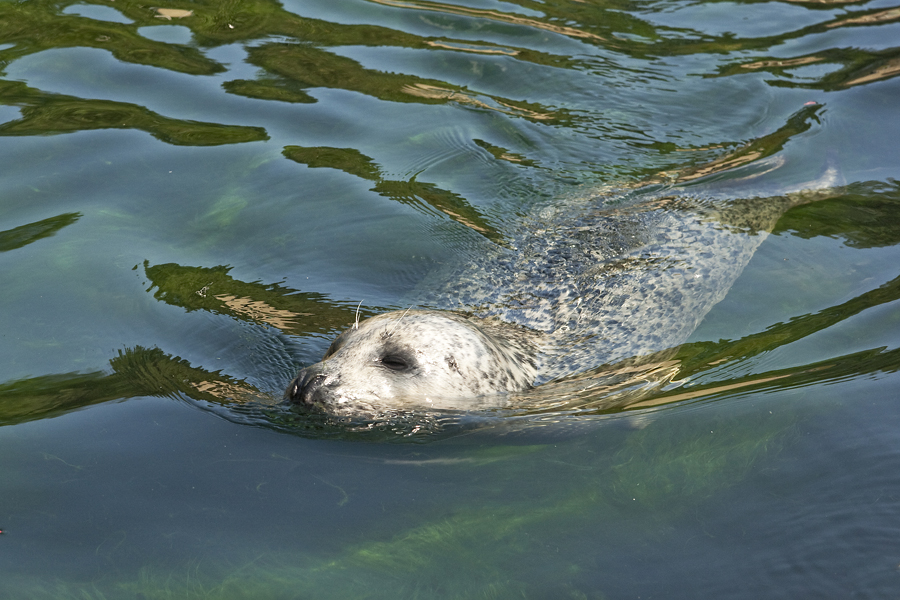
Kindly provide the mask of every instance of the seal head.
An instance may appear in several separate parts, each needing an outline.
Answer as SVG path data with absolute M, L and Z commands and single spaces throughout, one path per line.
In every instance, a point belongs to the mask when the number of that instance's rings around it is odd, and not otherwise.
M 303 369 L 288 387 L 286 398 L 295 404 L 337 415 L 377 414 L 394 411 L 432 409 L 472 409 L 504 406 L 507 393 L 531 388 L 536 376 L 534 333 L 524 328 L 495 321 L 471 318 L 457 313 L 432 311 L 396 311 L 383 314 L 358 323 L 337 337 L 320 362 Z

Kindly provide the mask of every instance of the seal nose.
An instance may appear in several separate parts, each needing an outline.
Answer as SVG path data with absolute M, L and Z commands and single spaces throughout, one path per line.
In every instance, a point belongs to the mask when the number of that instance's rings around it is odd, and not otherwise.
M 289 387 L 286 394 L 287 398 L 293 403 L 311 405 L 315 403 L 317 393 L 323 386 L 326 379 L 326 375 L 311 369 L 303 369 L 292 382 Z

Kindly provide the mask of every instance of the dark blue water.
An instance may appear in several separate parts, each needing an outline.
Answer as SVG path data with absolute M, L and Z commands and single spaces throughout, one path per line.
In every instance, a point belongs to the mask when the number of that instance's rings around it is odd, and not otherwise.
M 440 2 L 412 1 L 189 3 L 172 14 L 122 0 L 92 3 L 0 2 L 0 556 L 0 593 L 11 598 L 501 598 L 894 597 L 900 587 L 899 311 L 900 193 L 897 186 L 900 9 L 890 2 Z M 538 205 L 681 176 L 728 156 L 736 160 L 708 176 L 737 197 L 777 193 L 837 168 L 845 186 L 830 198 L 788 210 L 728 293 L 680 350 L 677 383 L 633 409 L 501 418 L 470 414 L 412 434 L 408 423 L 385 423 L 362 431 L 271 408 L 299 367 L 315 362 L 353 316 L 400 308 L 436 270 L 490 244 L 502 245 Z

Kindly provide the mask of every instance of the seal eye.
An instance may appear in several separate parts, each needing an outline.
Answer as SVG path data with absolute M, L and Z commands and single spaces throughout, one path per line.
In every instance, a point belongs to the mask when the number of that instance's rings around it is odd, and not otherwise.
M 393 371 L 404 371 L 410 369 L 410 364 L 404 357 L 394 354 L 388 354 L 381 358 L 380 362 L 385 367 Z

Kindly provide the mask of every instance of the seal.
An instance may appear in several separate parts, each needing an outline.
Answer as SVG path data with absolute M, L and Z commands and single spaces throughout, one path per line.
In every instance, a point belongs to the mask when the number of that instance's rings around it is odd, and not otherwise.
M 427 277 L 413 303 L 427 310 L 392 311 L 355 324 L 336 339 L 320 362 L 302 370 L 287 388 L 287 401 L 334 415 L 374 415 L 423 410 L 476 410 L 508 406 L 534 388 L 574 381 L 581 386 L 586 373 L 598 376 L 629 374 L 659 383 L 671 379 L 678 369 L 661 368 L 726 293 L 784 211 L 792 206 L 834 195 L 836 174 L 832 168 L 816 181 L 775 196 L 735 199 L 731 196 L 655 186 L 623 191 L 604 190 L 597 194 L 551 202 L 523 221 L 505 245 L 484 241 L 471 254 Z

